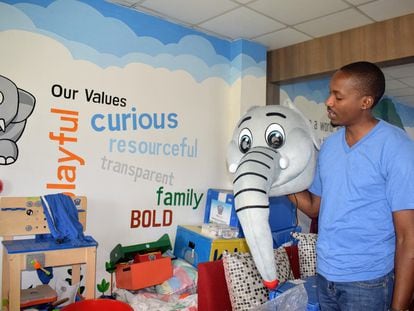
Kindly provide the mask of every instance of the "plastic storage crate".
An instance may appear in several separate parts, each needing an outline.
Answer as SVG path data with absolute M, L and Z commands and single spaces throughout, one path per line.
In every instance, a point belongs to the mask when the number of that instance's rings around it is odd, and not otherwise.
M 201 226 L 182 226 L 178 225 L 174 248 L 174 255 L 187 261 L 196 267 L 200 263 L 221 259 L 223 251 L 234 252 L 248 252 L 249 249 L 244 238 L 220 239 L 214 239 L 206 235 L 201 233 Z

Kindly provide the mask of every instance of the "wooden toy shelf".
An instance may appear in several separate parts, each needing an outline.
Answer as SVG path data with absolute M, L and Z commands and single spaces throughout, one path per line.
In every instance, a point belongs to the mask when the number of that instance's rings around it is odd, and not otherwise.
M 21 271 L 34 269 L 31 263 L 32 259 L 41 259 L 43 267 L 51 267 L 72 265 L 72 285 L 80 282 L 80 272 L 81 264 L 86 265 L 85 288 L 85 297 L 89 299 L 95 298 L 96 258 L 97 243 L 92 237 L 88 237 L 89 242 L 74 246 L 70 241 L 59 244 L 52 240 L 37 240 L 31 236 L 50 232 L 43 210 L 40 197 L 0 197 L 0 234 L 3 238 L 2 297 L 2 303 L 1 310 L 20 311 Z M 83 226 L 84 231 L 86 227 L 86 214 L 87 198 L 82 196 L 72 198 L 78 210 L 79 220 Z M 29 236 L 27 239 L 13 239 L 17 236 Z

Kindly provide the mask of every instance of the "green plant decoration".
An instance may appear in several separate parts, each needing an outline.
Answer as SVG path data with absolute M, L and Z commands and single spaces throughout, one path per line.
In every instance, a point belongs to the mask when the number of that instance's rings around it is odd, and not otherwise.
M 97 284 L 97 288 L 100 293 L 101 293 L 103 297 L 105 293 L 109 288 L 110 286 L 110 283 L 104 278 L 103 278 L 100 284 Z

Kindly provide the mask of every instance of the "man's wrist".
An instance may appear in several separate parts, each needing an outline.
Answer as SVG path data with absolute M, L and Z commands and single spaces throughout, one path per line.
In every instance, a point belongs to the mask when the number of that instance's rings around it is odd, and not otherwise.
M 389 310 L 390 311 L 411 311 L 407 308 L 403 309 L 399 309 L 391 307 Z

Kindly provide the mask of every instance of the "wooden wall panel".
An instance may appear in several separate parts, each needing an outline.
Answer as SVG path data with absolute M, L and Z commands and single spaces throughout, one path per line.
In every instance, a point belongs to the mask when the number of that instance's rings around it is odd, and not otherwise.
M 371 24 L 357 28 L 308 41 L 287 47 L 268 52 L 268 77 L 268 85 L 270 84 L 293 81 L 307 77 L 315 76 L 331 72 L 346 64 L 354 61 L 363 60 L 374 62 L 380 64 L 385 64 L 399 61 L 400 60 L 414 57 L 414 14 L 411 14 L 384 21 Z

